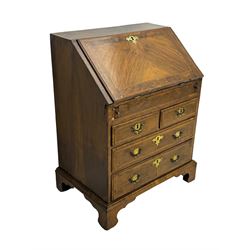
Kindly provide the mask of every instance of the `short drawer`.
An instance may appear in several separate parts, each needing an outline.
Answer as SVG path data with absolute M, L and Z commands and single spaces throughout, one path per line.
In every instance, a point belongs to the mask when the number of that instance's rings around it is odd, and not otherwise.
M 198 104 L 198 98 L 197 98 L 190 101 L 184 102 L 179 104 L 165 109 L 161 111 L 160 126 L 162 128 L 167 127 L 171 125 L 179 122 L 196 115 Z
M 139 188 L 153 180 L 188 162 L 192 160 L 192 155 L 193 139 L 186 142 L 168 150 L 161 153 L 133 167 L 124 170 L 112 176 L 112 199 L 114 200 L 122 196 Z
M 171 127 L 167 129 L 162 130 L 154 134 L 141 139 L 136 140 L 135 142 L 112 149 L 112 171 L 116 171 L 120 170 L 124 168 L 130 164 L 135 163 L 153 155 L 158 153 L 158 152 L 163 150 L 174 146 L 187 140 L 192 138 L 194 135 L 195 124 L 195 120 L 196 119 L 192 118 L 179 124 Z
M 121 124 L 113 126 L 112 129 L 112 145 L 115 145 L 124 143 L 131 140 L 139 138 L 153 132 L 157 131 L 159 128 L 159 112 L 156 112 L 149 115 L 134 119 L 126 123 Z

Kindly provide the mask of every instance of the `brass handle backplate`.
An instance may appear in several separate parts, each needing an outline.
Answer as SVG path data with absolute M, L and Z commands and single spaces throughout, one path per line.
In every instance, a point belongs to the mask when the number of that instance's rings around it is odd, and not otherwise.
M 139 174 L 135 174 L 130 178 L 129 179 L 130 184 L 131 183 L 135 183 L 139 181 L 140 177 L 140 175 Z
M 129 42 L 136 43 L 137 41 L 138 39 L 139 41 L 139 37 L 137 36 L 129 35 L 131 36 L 126 37 L 126 40 Z
M 179 130 L 180 131 L 176 131 L 173 135 L 174 139 L 176 139 L 180 138 L 183 132 Z
M 154 165 L 152 166 L 156 166 L 154 167 L 158 168 L 162 160 L 162 158 L 158 158 L 154 160 L 152 164 Z
M 136 156 L 138 156 L 141 152 L 141 148 L 137 148 L 139 147 L 135 148 L 131 151 L 130 152 L 131 155 L 135 157 Z
M 140 122 L 135 124 L 131 127 L 132 132 L 137 135 L 138 134 L 140 134 L 142 132 L 144 124 Z
M 170 160 L 172 161 L 170 162 L 174 162 L 173 163 L 179 160 L 180 156 L 176 154 L 172 156 Z
M 161 141 L 164 137 L 163 135 L 159 135 L 155 137 L 152 141 L 158 146 L 159 145 Z
M 178 117 L 183 115 L 185 112 L 185 108 L 183 107 L 178 108 L 176 111 L 175 110 L 177 117 L 178 115 Z

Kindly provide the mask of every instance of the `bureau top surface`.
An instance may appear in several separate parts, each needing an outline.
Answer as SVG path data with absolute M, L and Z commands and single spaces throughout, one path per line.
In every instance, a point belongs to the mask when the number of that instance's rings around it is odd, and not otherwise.
M 152 24 L 139 24 L 116 27 L 91 30 L 74 32 L 58 33 L 58 34 L 68 38 L 77 40 L 83 52 L 88 59 L 103 85 L 105 89 L 114 102 L 135 97 L 136 96 L 148 93 L 175 85 L 179 83 L 201 78 L 202 74 L 171 28 Z

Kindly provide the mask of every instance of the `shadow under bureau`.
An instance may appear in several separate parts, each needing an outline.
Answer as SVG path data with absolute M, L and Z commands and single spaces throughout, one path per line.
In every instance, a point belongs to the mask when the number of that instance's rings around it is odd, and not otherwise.
M 56 114 L 59 166 L 56 170 L 57 187 L 61 192 L 75 187 L 86 197 L 99 212 L 99 223 L 105 229 L 109 229 L 117 223 L 117 213 L 137 196 L 145 191 L 170 178 L 182 175 L 185 181 L 189 182 L 195 179 L 196 162 L 192 160 L 194 138 L 201 86 L 202 74 L 189 55 L 171 28 L 146 23 L 108 28 L 58 33 L 51 34 L 51 46 Z

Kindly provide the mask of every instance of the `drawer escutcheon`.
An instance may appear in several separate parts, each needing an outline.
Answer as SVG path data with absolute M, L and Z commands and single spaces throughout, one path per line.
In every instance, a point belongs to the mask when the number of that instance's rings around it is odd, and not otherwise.
M 176 110 L 176 114 L 178 117 L 183 115 L 185 112 L 185 108 L 183 107 L 181 107 Z
M 134 124 L 131 128 L 132 132 L 137 135 L 138 134 L 140 134 L 142 132 L 144 125 L 142 122 L 141 122 Z
M 153 142 L 158 146 L 159 145 L 161 141 L 164 137 L 163 135 L 159 135 L 155 137 L 152 141 Z
M 158 168 L 162 160 L 162 158 L 157 158 L 159 159 L 155 159 L 152 164 L 154 165 L 152 166 L 156 166 L 154 167 Z

